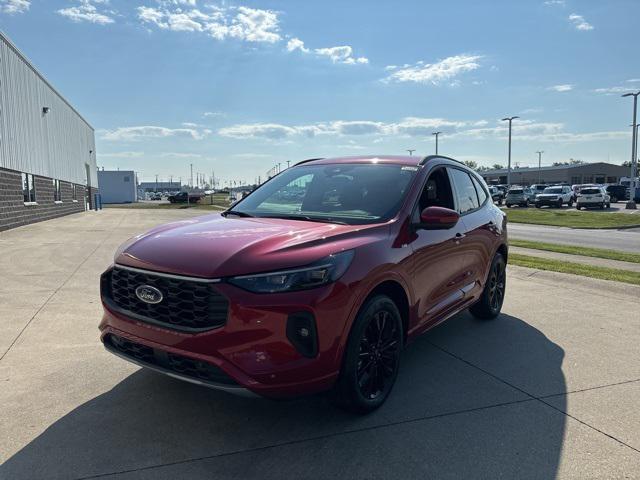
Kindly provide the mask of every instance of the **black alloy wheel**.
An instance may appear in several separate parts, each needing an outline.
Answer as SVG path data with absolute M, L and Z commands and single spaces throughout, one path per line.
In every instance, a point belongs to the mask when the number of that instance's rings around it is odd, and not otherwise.
M 506 263 L 504 258 L 501 253 L 496 253 L 492 262 L 484 289 L 477 303 L 471 306 L 469 310 L 472 314 L 478 318 L 485 319 L 492 319 L 498 316 L 502 307 L 506 290 Z
M 401 332 L 396 322 L 391 321 L 389 312 L 385 310 L 379 310 L 371 318 L 360 340 L 358 363 L 356 371 L 358 386 L 363 397 L 368 400 L 374 400 L 388 390 L 397 370 L 399 363 L 399 348 L 401 344 Z
M 332 399 L 341 407 L 349 411 L 362 414 L 371 412 L 383 404 L 393 388 L 398 372 L 404 337 L 402 318 L 396 305 L 390 298 L 384 295 L 377 295 L 368 300 L 360 310 L 352 326 L 343 359 L 343 365 L 338 379 L 332 393 Z

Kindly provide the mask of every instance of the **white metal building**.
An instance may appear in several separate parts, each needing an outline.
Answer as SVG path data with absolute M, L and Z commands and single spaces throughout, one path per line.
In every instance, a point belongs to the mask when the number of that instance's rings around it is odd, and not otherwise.
M 100 195 L 103 203 L 107 204 L 112 203 L 133 203 L 137 201 L 137 185 L 135 171 L 112 171 L 98 170 L 98 180 L 100 187 Z
M 84 210 L 86 201 L 90 206 L 98 186 L 94 130 L 75 108 L 58 93 L 4 34 L 0 31 L 0 230 Z

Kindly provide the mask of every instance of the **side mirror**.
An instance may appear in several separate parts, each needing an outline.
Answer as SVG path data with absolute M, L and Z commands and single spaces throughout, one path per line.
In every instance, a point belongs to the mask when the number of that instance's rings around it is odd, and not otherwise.
M 450 229 L 458 223 L 460 216 L 456 211 L 443 207 L 431 206 L 433 207 L 428 207 L 423 210 L 420 215 L 420 224 L 416 226 L 421 229 L 432 230 Z

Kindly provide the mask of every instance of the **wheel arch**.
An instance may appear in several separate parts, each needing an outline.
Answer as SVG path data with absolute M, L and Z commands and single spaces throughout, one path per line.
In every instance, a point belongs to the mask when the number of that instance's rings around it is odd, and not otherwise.
M 405 289 L 400 283 L 394 280 L 385 280 L 375 286 L 366 296 L 360 304 L 358 308 L 358 312 L 367 301 L 377 295 L 386 295 L 395 303 L 400 313 L 403 325 L 404 340 L 406 341 L 410 320 L 410 313 L 409 298 Z

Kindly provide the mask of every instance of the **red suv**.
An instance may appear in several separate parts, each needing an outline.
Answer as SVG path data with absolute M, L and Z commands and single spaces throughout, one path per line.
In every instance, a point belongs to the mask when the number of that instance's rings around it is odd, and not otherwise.
M 100 277 L 104 315 L 100 326 L 102 342 L 109 351 L 129 361 L 187 381 L 219 389 L 275 397 L 287 397 L 332 390 L 334 400 L 351 411 L 368 412 L 383 404 L 396 380 L 402 347 L 421 333 L 468 307 L 477 318 L 495 318 L 500 311 L 505 293 L 507 250 L 506 217 L 493 203 L 482 178 L 459 162 L 436 155 L 424 158 L 383 156 L 307 160 L 278 174 L 225 212 L 169 223 L 128 240 L 116 253 L 114 264 Z

